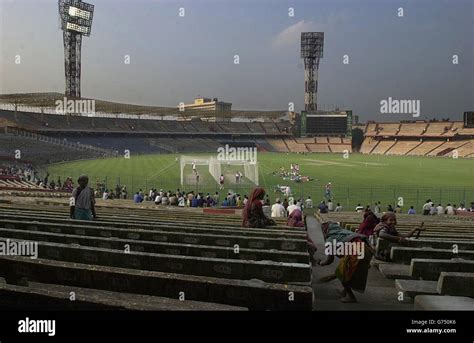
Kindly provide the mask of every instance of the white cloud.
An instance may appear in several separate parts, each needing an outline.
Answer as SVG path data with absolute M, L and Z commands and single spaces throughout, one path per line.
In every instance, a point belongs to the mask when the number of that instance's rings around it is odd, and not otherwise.
M 301 32 L 328 32 L 334 30 L 337 25 L 340 25 L 347 19 L 345 14 L 341 13 L 340 14 L 330 15 L 320 22 L 316 22 L 312 21 L 302 20 L 290 26 L 279 33 L 274 37 L 271 43 L 272 46 L 277 49 L 280 49 L 299 46 L 300 40 Z

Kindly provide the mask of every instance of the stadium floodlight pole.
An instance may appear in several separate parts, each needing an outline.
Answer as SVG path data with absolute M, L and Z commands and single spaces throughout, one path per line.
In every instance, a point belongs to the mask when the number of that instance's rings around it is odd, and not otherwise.
M 65 61 L 65 74 L 66 82 L 65 95 L 69 97 L 81 98 L 80 84 L 81 72 L 81 50 L 82 36 L 90 36 L 94 9 L 94 5 L 77 0 L 58 0 L 59 16 L 61 28 L 63 32 L 63 37 Z
M 304 60 L 305 74 L 305 111 L 317 111 L 317 101 L 318 73 L 320 58 L 323 58 L 324 32 L 301 32 L 301 56 Z

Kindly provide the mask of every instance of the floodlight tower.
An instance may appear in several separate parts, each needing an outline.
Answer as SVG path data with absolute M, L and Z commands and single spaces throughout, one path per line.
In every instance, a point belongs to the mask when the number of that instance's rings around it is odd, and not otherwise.
M 66 84 L 65 95 L 69 97 L 80 98 L 81 96 L 80 86 L 81 70 L 81 50 L 82 36 L 90 36 L 92 24 L 94 5 L 83 2 L 80 0 L 58 0 L 58 4 L 60 23 L 63 34 L 65 61 L 65 70 Z
M 317 99 L 318 77 L 319 61 L 323 56 L 324 36 L 324 32 L 301 32 L 301 56 L 304 60 L 305 72 L 305 111 L 309 112 L 317 110 Z

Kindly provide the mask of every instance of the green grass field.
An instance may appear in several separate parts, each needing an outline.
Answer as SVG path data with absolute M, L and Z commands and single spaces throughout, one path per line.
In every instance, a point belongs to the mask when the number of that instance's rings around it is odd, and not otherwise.
M 308 154 L 260 153 L 258 156 L 260 185 L 266 188 L 272 199 L 281 195 L 274 192 L 275 185 L 290 185 L 294 195 L 304 197 L 311 196 L 316 203 L 324 198 L 324 185 L 330 181 L 333 186 L 333 201 L 341 203 L 346 210 L 352 210 L 359 202 L 363 205 L 372 204 L 376 201 L 381 201 L 384 209 L 387 204 L 396 205 L 402 197 L 404 210 L 412 205 L 419 210 L 428 197 L 435 202 L 458 204 L 465 201 L 466 207 L 474 198 L 474 159 L 435 158 L 404 156 L 384 156 L 352 154 L 347 158 L 343 158 L 342 154 Z M 59 175 L 63 181 L 68 176 L 72 176 L 75 181 L 80 174 L 88 174 L 91 184 L 94 188 L 96 180 L 106 181 L 107 187 L 114 188 L 117 183 L 128 186 L 129 194 L 140 189 L 147 190 L 152 187 L 167 190 L 183 189 L 204 192 L 216 192 L 219 187 L 209 174 L 206 166 L 198 166 L 200 180 L 197 184 L 189 166 L 185 170 L 186 185 L 180 186 L 179 155 L 145 155 L 133 156 L 129 159 L 121 158 L 90 160 L 56 164 L 47 167 L 51 177 L 56 181 Z M 291 163 L 299 163 L 302 175 L 310 176 L 314 181 L 299 183 L 284 180 L 272 172 L 277 172 L 283 166 L 288 170 Z M 241 194 L 248 194 L 251 187 L 250 183 L 235 184 L 232 176 L 236 169 L 225 166 L 226 182 L 225 193 L 230 189 Z

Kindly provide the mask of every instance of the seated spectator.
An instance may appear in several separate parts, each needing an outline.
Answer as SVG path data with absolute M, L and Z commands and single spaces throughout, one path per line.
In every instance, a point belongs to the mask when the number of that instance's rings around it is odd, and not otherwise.
M 246 227 L 259 228 L 275 225 L 275 222 L 271 219 L 265 216 L 263 212 L 263 208 L 262 201 L 265 195 L 265 190 L 260 187 L 256 187 L 252 192 L 246 205 L 243 211 L 243 217 L 242 226 Z
M 412 215 L 416 214 L 416 211 L 414 210 L 414 206 L 410 206 L 410 208 L 407 213 L 407 214 Z
M 302 208 L 298 208 L 298 206 L 294 204 L 294 199 L 290 199 L 289 202 L 289 206 L 287 208 L 287 212 L 289 216 L 291 214 L 293 210 L 298 209 L 302 210 L 300 209 Z
M 109 193 L 108 189 L 106 189 L 103 194 L 102 197 L 103 200 L 108 200 L 109 198 Z
M 387 208 L 387 212 L 395 212 L 391 204 L 389 204 Z
M 169 202 L 171 206 L 176 206 L 178 201 L 178 199 L 176 195 L 177 194 L 171 194 L 169 198 Z
M 356 232 L 360 234 L 364 235 L 368 237 L 372 236 L 375 228 L 376 226 L 379 222 L 380 220 L 370 209 L 364 212 L 364 219 L 362 223 L 360 224 L 358 229 Z
M 139 192 L 135 192 L 137 193 L 135 194 L 133 199 L 136 204 L 137 202 L 137 204 L 142 202 L 143 200 L 143 199 L 140 194 Z
M 305 207 L 308 208 L 313 208 L 313 202 L 310 196 L 309 195 L 305 202 Z
M 402 209 L 398 204 L 395 209 L 395 213 L 402 213 Z
M 433 203 L 430 203 L 430 215 L 436 215 L 437 213 L 437 209 Z
M 457 211 L 467 211 L 466 206 L 465 208 L 464 204 L 461 203 L 459 207 L 458 206 Z
M 185 205 L 185 199 L 183 195 L 184 194 L 180 194 L 178 198 L 178 207 L 184 207 Z
M 360 203 L 356 206 L 355 210 L 356 212 L 361 213 L 363 213 L 361 212 L 365 209 L 364 208 Z
M 335 210 L 334 207 L 334 203 L 329 199 L 327 203 L 328 211 L 331 212 Z
M 437 204 L 439 205 L 436 207 L 437 213 L 435 214 L 439 215 L 443 215 L 444 213 L 444 209 L 441 204 Z
M 343 211 L 343 207 L 339 204 L 341 203 L 337 203 L 335 210 L 335 212 L 341 212 Z
M 227 198 L 224 198 L 224 201 L 223 201 L 221 206 L 224 207 L 228 207 L 229 205 Z
M 320 201 L 322 202 L 318 205 L 319 213 L 328 213 L 328 208 L 326 204 L 325 205 L 325 201 Z
M 281 202 L 279 198 L 277 198 L 276 201 L 276 203 L 272 206 L 271 211 L 271 217 L 274 218 L 282 218 L 286 217 L 286 211 Z
M 423 215 L 429 215 L 430 213 L 431 207 L 430 200 L 427 200 L 423 206 Z
M 161 204 L 167 206 L 169 205 L 169 200 L 168 193 L 166 192 L 164 192 L 161 200 Z
M 450 205 L 452 204 L 447 204 L 445 211 L 446 214 L 449 215 L 453 215 L 455 214 L 454 207 Z
M 381 260 L 390 261 L 390 254 L 392 246 L 401 245 L 407 245 L 407 238 L 411 237 L 416 233 L 423 230 L 422 225 L 421 227 L 417 227 L 412 230 L 406 235 L 399 233 L 396 229 L 397 222 L 395 213 L 388 212 L 382 216 L 381 221 L 374 229 L 374 234 L 378 237 L 387 241 L 390 242 L 388 248 L 380 252 L 376 257 Z

